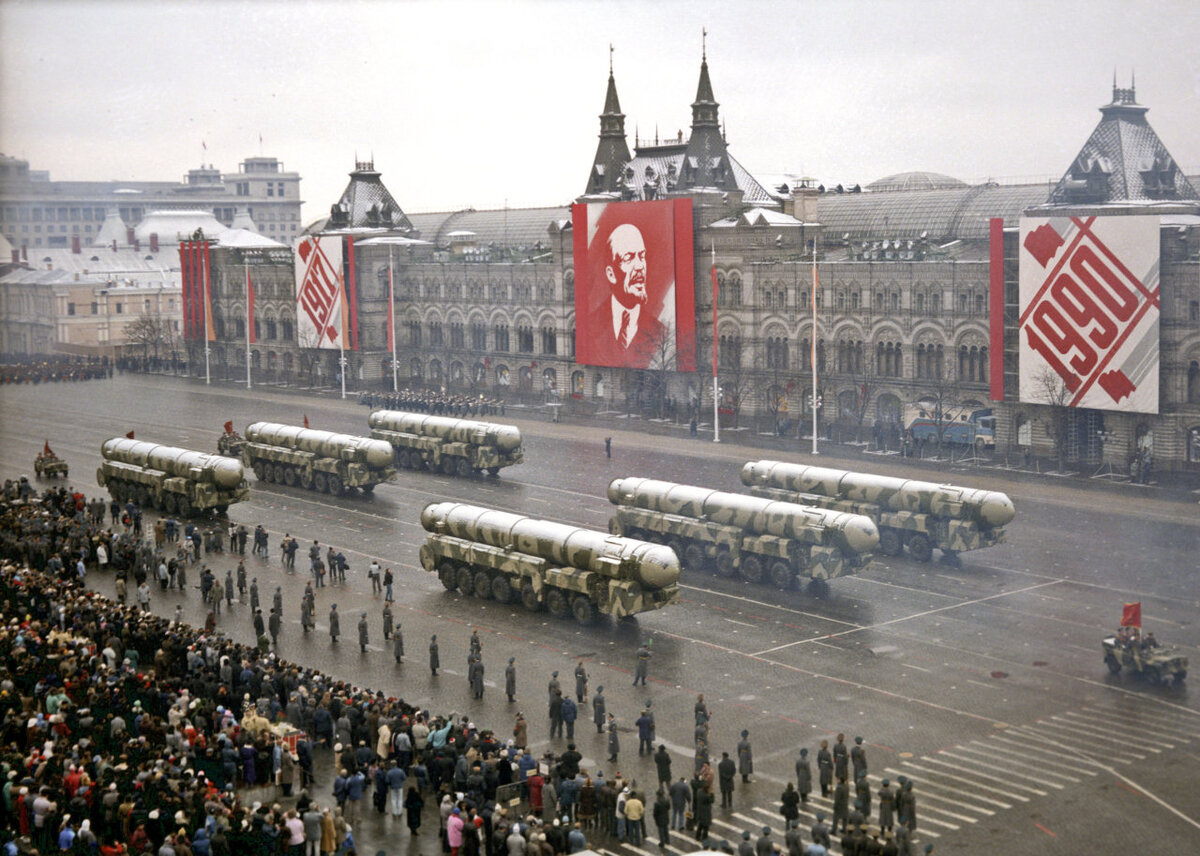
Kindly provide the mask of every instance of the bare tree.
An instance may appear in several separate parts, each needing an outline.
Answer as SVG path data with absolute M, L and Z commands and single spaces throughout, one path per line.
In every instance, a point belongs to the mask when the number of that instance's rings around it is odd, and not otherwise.
M 940 454 L 945 444 L 945 437 L 948 429 L 954 422 L 955 416 L 958 411 L 959 388 L 956 382 L 942 375 L 928 380 L 926 386 L 926 392 L 918 399 L 918 403 L 929 412 L 934 429 L 935 443 Z
M 675 326 L 671 323 L 665 323 L 655 331 L 647 346 L 649 353 L 648 367 L 643 374 L 643 381 L 646 385 L 659 418 L 665 418 L 665 405 L 670 377 L 675 371 L 676 347 Z
M 128 343 L 141 348 L 142 354 L 143 370 L 149 366 L 152 351 L 154 361 L 157 362 L 164 335 L 163 328 L 167 323 L 158 312 L 141 315 L 129 323 L 125 325 L 124 334 Z
M 1070 402 L 1071 394 L 1061 376 L 1048 366 L 1043 366 L 1035 378 L 1035 386 L 1040 393 L 1046 408 L 1046 430 L 1053 443 L 1060 471 L 1065 469 L 1068 443 Z
M 301 327 L 298 331 L 298 352 L 297 357 L 300 374 L 307 376 L 309 388 L 315 386 L 315 375 L 317 366 L 321 359 L 322 351 L 316 346 L 320 338 L 317 331 L 311 327 Z
M 758 385 L 756 379 L 745 363 L 746 346 L 740 338 L 735 340 L 732 347 L 727 340 L 724 357 L 719 367 L 719 381 L 723 399 L 732 411 L 732 428 L 737 428 L 741 407 L 753 394 Z

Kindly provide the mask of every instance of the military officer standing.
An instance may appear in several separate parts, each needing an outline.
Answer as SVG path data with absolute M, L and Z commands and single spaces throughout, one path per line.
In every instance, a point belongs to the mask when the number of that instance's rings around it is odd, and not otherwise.
M 429 647 L 429 663 L 432 675 L 437 676 L 440 665 L 440 661 L 436 634 L 432 634 L 431 641 Z
M 358 625 L 358 634 L 361 653 L 365 653 L 367 648 L 369 636 L 369 631 L 366 612 L 362 612 L 360 618 Z
M 333 643 L 337 643 L 337 638 L 340 634 L 340 620 L 337 611 L 337 604 L 333 603 L 329 615 L 329 632 Z
M 640 682 L 642 686 L 646 686 L 646 681 L 648 674 L 648 664 L 652 655 L 650 649 L 650 640 L 647 640 L 638 648 L 636 656 L 637 660 L 634 680 L 632 685 L 637 686 Z
M 574 670 L 576 699 L 578 704 L 583 704 L 587 696 L 588 674 L 581 659 Z
M 515 658 L 510 657 L 505 670 L 505 689 L 508 700 L 510 703 L 515 701 L 516 685 L 516 679 Z
M 593 715 L 593 721 L 597 728 L 597 734 L 603 733 L 605 721 L 606 708 L 606 704 L 603 692 L 603 686 L 599 685 L 592 699 Z

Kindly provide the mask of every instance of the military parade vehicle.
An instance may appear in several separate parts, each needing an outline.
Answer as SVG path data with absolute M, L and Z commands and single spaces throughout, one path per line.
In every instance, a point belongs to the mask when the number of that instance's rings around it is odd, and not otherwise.
M 609 483 L 608 498 L 618 509 L 610 521 L 610 532 L 672 546 L 689 572 L 711 565 L 721 577 L 739 576 L 756 584 L 766 579 L 782 590 L 792 588 L 802 579 L 810 580 L 815 591 L 820 592 L 828 579 L 855 573 L 867 565 L 880 538 L 875 523 L 866 516 L 692 486 L 640 478 L 619 478 Z
M 237 432 L 233 429 L 233 423 L 231 421 L 224 423 L 224 431 L 218 439 L 217 446 L 218 454 L 229 457 L 240 458 L 246 442 L 242 435 Z
M 107 440 L 101 447 L 103 462 L 97 472 L 97 482 L 102 487 L 106 487 L 113 498 L 121 502 L 132 501 L 144 508 L 156 508 L 168 513 L 187 517 L 210 510 L 222 515 L 231 504 L 248 499 L 249 491 L 241 462 L 224 457 L 122 437 Z
M 523 459 L 520 431 L 516 426 L 427 414 L 388 410 L 371 412 L 368 420 L 372 438 L 386 441 L 394 447 L 397 465 L 406 469 L 428 469 L 462 477 L 485 470 L 495 476 L 501 468 L 521 463 Z
M 64 479 L 68 478 L 68 465 L 66 461 L 58 457 L 46 444 L 45 449 L 36 456 L 34 464 L 36 478 L 51 478 L 60 476 Z
M 1016 516 L 1012 500 L 1004 493 L 768 460 L 745 463 L 740 478 L 753 495 L 868 516 L 879 529 L 879 550 L 887 556 L 899 555 L 906 546 L 913 559 L 928 563 L 936 546 L 949 559 L 961 552 L 989 547 L 1004 541 L 1003 527 Z
M 1188 659 L 1179 649 L 1159 646 L 1152 636 L 1146 640 L 1123 638 L 1119 633 L 1103 638 L 1104 661 L 1112 674 L 1119 674 L 1123 668 L 1140 674 L 1148 681 L 1155 684 L 1172 680 L 1180 685 L 1187 677 Z
M 377 484 L 387 481 L 395 474 L 393 450 L 386 442 L 365 437 L 275 423 L 256 422 L 246 428 L 242 462 L 254 471 L 258 481 L 284 484 L 341 496 L 349 489 L 358 488 L 369 494 Z
M 452 502 L 429 503 L 421 513 L 421 524 L 429 534 L 418 555 L 424 570 L 437 573 L 445 588 L 508 604 L 518 599 L 530 612 L 545 609 L 558 618 L 573 616 L 581 624 L 590 624 L 601 614 L 622 618 L 662 608 L 679 600 L 679 562 L 675 552 L 664 546 L 508 512 Z

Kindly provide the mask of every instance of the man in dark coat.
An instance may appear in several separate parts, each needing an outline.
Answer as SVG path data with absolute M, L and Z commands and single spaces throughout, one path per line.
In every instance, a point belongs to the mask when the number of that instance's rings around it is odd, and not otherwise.
M 722 799 L 721 808 L 732 808 L 732 798 L 734 790 L 734 778 L 736 774 L 736 764 L 730 757 L 728 752 L 722 752 L 722 759 L 718 764 L 719 785 Z
M 811 791 L 812 787 L 812 776 L 811 767 L 808 757 L 808 748 L 802 748 L 798 759 L 795 766 L 797 783 L 797 788 L 802 803 L 807 803 L 808 795 Z
M 751 744 L 748 738 L 748 730 L 742 730 L 741 735 L 741 740 L 737 743 L 738 771 L 741 775 L 743 783 L 747 783 L 751 781 L 750 776 L 753 772 L 753 761 Z
M 437 676 L 440 665 L 440 661 L 436 634 L 432 634 L 431 641 L 429 647 L 429 663 L 432 675 Z
M 369 639 L 369 630 L 366 612 L 362 612 L 360 618 L 358 625 L 358 637 L 361 652 L 365 654 Z
M 604 729 L 606 710 L 606 702 L 603 693 L 603 686 L 599 685 L 592 699 L 593 715 L 593 721 L 597 728 L 597 733 L 602 734 Z
M 332 604 L 329 619 L 329 631 L 332 641 L 336 644 L 337 638 L 340 634 L 340 620 L 337 611 L 337 604 Z
M 505 670 L 505 689 L 508 700 L 510 703 L 515 701 L 516 685 L 516 679 L 515 658 L 510 657 Z
M 665 744 L 660 744 L 654 756 L 658 780 L 660 787 L 665 787 L 670 785 L 671 781 L 671 758 L 670 754 L 666 748 Z

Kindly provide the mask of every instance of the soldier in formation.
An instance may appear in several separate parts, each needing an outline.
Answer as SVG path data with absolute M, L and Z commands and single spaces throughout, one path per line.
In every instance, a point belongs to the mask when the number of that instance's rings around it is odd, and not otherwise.
M 443 391 L 405 389 L 392 393 L 380 393 L 366 392 L 360 393 L 359 403 L 375 409 L 383 409 L 451 416 L 459 418 L 473 418 L 489 415 L 504 415 L 504 404 L 501 400 L 480 395 L 448 394 Z

